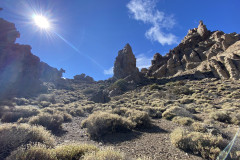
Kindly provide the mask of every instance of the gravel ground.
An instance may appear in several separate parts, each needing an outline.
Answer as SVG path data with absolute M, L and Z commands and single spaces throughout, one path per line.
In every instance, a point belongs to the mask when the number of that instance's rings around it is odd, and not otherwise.
M 188 154 L 173 146 L 170 141 L 169 135 L 178 125 L 170 121 L 164 120 L 166 119 L 153 120 L 153 124 L 156 125 L 150 129 L 147 129 L 139 131 L 123 133 L 117 133 L 103 137 L 100 141 L 94 141 L 89 138 L 85 129 L 81 129 L 80 125 L 82 120 L 86 117 L 75 117 L 71 123 L 65 123 L 63 126 L 63 132 L 57 136 L 57 140 L 58 144 L 65 143 L 72 143 L 70 142 L 79 143 L 83 143 L 94 144 L 98 146 L 108 147 L 110 146 L 116 148 L 114 149 L 119 149 L 123 152 L 130 158 L 135 158 L 142 157 L 154 159 L 159 160 L 172 160 L 176 159 L 189 160 L 201 160 L 203 158 Z

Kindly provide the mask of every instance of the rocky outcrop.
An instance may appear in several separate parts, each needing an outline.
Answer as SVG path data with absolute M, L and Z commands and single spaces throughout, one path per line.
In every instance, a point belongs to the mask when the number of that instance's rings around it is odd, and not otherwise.
M 19 33 L 16 29 L 14 24 L 0 18 L 0 97 L 17 96 L 17 95 L 22 96 L 30 96 L 34 94 L 43 90 L 42 84 L 42 80 L 47 81 L 52 81 L 61 78 L 63 70 L 59 71 L 56 69 L 51 67 L 45 63 L 41 62 L 39 58 L 31 53 L 31 47 L 28 45 L 15 44 L 16 38 L 20 37 Z
M 225 34 L 224 32 L 220 31 L 216 31 L 212 32 L 208 30 L 201 20 L 198 27 L 188 31 L 188 34 L 184 38 L 179 45 L 169 52 L 166 56 L 162 56 L 158 53 L 155 54 L 151 66 L 146 74 L 148 76 L 157 78 L 168 77 L 172 77 L 184 75 L 196 75 L 196 77 L 202 77 L 211 76 L 223 79 L 239 79 L 240 67 L 239 60 L 239 45 L 240 35 L 236 33 Z
M 84 82 L 90 83 L 95 82 L 93 78 L 89 76 L 87 76 L 83 73 L 79 75 L 75 75 L 73 80 L 75 83 Z
M 117 79 L 121 79 L 128 78 L 136 81 L 139 80 L 139 71 L 137 67 L 136 66 L 136 59 L 132 51 L 131 45 L 127 44 L 126 45 L 123 49 L 118 52 L 118 56 L 116 58 L 114 65 L 114 78 Z

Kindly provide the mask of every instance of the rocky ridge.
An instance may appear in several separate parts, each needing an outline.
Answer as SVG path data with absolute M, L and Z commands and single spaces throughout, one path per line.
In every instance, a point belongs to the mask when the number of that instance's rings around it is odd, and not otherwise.
M 162 78 L 165 77 L 173 77 L 187 75 L 192 75 L 197 78 L 214 77 L 224 79 L 240 79 L 240 35 L 236 33 L 227 34 L 221 31 L 214 31 L 212 32 L 208 30 L 201 20 L 198 27 L 198 28 L 191 29 L 178 46 L 171 50 L 164 56 L 162 56 L 158 53 L 155 54 L 152 61 L 152 64 L 148 70 L 149 71 L 144 70 L 144 71 L 148 77 Z

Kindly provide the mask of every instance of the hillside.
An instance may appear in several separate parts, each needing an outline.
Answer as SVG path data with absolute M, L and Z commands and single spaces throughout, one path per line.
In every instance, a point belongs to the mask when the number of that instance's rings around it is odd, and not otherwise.
M 111 159 L 115 160 L 130 159 L 216 159 L 219 154 L 232 139 L 237 131 L 240 119 L 240 35 L 235 33 L 227 34 L 220 31 L 209 31 L 201 20 L 197 28 L 190 30 L 182 42 L 165 56 L 161 56 L 158 52 L 153 58 L 151 68 L 139 70 L 136 66 L 136 59 L 129 43 L 118 53 L 114 65 L 114 76 L 107 80 L 96 81 L 91 77 L 84 74 L 74 76 L 74 79 L 61 79 L 64 69 L 58 70 L 41 61 L 38 57 L 31 53 L 31 46 L 16 44 L 16 38 L 20 36 L 13 23 L 0 19 L 0 94 L 1 98 L 0 109 L 0 159 L 14 160 L 19 159 L 47 159 L 51 160 L 66 159 Z M 237 139 L 229 157 L 233 159 L 240 159 L 240 141 Z

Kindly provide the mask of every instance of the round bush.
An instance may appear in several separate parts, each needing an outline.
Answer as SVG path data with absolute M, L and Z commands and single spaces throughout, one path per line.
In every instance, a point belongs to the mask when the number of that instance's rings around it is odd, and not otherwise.
M 37 116 L 32 117 L 29 121 L 30 124 L 34 124 L 41 125 L 54 132 L 59 130 L 60 128 L 61 130 L 62 124 L 64 121 L 64 119 L 62 115 L 54 114 L 53 115 L 48 113 L 43 113 Z
M 113 114 L 108 112 L 104 112 L 98 111 L 100 112 L 95 112 L 82 122 L 82 127 L 85 127 L 92 138 L 97 138 L 108 133 L 118 132 L 121 131 L 125 131 L 129 130 L 134 127 L 134 125 L 131 121 L 124 117 L 122 117 L 116 114 Z

